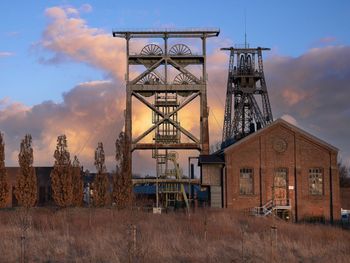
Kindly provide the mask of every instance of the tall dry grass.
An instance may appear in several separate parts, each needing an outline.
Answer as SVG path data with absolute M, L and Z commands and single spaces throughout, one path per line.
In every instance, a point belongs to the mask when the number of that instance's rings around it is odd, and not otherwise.
M 172 213 L 157 215 L 140 211 L 119 211 L 105 208 L 97 209 L 81 208 L 77 209 L 53 210 L 45 208 L 37 208 L 30 211 L 31 225 L 27 232 L 26 241 L 26 262 L 328 262 L 349 262 L 350 254 L 350 231 L 326 225 L 294 224 L 281 221 L 274 221 L 270 218 L 261 218 L 247 217 L 223 210 L 217 211 L 199 210 L 189 216 L 182 213 Z M 21 226 L 17 219 L 19 211 L 0 211 L 0 262 L 19 262 L 21 249 Z M 136 245 L 132 229 L 130 225 L 136 226 Z M 272 224 L 277 226 L 277 237 L 271 230 Z

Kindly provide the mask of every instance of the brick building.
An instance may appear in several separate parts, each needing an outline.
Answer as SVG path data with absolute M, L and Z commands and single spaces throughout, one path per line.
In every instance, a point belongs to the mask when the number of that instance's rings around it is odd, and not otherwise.
M 37 197 L 36 206 L 46 206 L 55 205 L 52 195 L 51 180 L 50 174 L 54 167 L 34 167 L 37 178 Z M 8 195 L 6 207 L 9 208 L 18 206 L 18 202 L 14 193 L 16 185 L 16 179 L 20 172 L 20 167 L 6 167 L 7 177 L 8 182 L 9 186 L 9 195 Z M 90 191 L 92 187 L 94 179 L 95 179 L 96 173 L 90 173 L 86 171 L 82 177 L 84 185 L 84 189 L 83 204 L 89 205 L 92 197 Z M 112 174 L 108 173 L 108 177 L 110 182 L 110 191 L 112 191 L 112 187 L 113 181 Z M 75 169 L 80 169 L 79 167 Z
M 294 221 L 309 219 L 317 219 L 327 221 L 340 220 L 340 205 L 339 178 L 337 166 L 337 159 L 338 149 L 280 118 L 268 126 L 248 136 L 210 156 L 201 156 L 199 160 L 201 171 L 202 184 L 209 186 L 212 206 L 229 208 L 240 211 L 247 210 L 260 214 L 267 214 L 273 211 L 280 213 L 286 212 Z
M 37 178 L 37 187 L 38 193 L 37 206 L 41 206 L 53 203 L 51 192 L 51 187 L 50 174 L 53 167 L 34 167 Z M 9 185 L 9 190 L 10 190 L 7 202 L 7 207 L 13 207 L 17 206 L 17 200 L 14 193 L 15 188 L 16 184 L 16 179 L 20 172 L 20 167 L 7 167 L 6 169 L 7 173 L 7 177 Z

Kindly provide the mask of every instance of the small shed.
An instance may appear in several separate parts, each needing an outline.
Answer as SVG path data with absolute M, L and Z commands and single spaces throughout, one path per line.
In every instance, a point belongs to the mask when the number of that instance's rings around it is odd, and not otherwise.
M 224 169 L 223 168 L 225 164 L 224 157 L 222 153 L 218 152 L 211 155 L 200 155 L 198 164 L 201 168 L 201 183 L 202 187 L 206 187 L 209 192 L 209 198 L 210 206 L 214 208 L 222 208 L 224 204 L 223 201 L 223 187 L 224 183 L 223 180 L 224 178 L 223 173 Z

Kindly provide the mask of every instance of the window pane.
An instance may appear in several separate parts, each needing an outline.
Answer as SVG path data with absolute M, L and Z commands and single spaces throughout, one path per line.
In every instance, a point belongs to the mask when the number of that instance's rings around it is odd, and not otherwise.
M 253 169 L 248 168 L 244 168 L 240 170 L 240 183 L 239 181 L 240 189 L 240 194 L 244 195 L 249 194 L 253 194 Z
M 323 193 L 323 176 L 322 169 L 320 168 L 313 168 L 309 169 L 309 190 L 310 194 L 315 195 L 322 195 Z
M 287 181 L 287 168 L 278 168 L 275 173 L 274 182 L 274 186 L 277 187 L 286 187 Z
M 279 168 L 275 169 L 275 170 L 273 186 L 273 199 L 276 205 L 287 205 L 288 203 L 287 180 L 288 182 L 287 175 L 287 168 Z

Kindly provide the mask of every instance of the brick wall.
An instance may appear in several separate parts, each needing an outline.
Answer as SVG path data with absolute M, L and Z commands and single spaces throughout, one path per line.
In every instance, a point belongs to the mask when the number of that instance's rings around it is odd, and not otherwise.
M 337 151 L 328 147 L 323 145 L 317 140 L 299 132 L 282 123 L 277 123 L 256 133 L 226 149 L 225 153 L 226 171 L 226 178 L 227 182 L 226 189 L 226 206 L 236 210 L 241 210 L 254 207 L 263 204 L 272 199 L 272 190 L 274 174 L 277 168 L 287 168 L 287 195 L 291 202 L 293 218 L 299 220 L 310 217 L 319 217 L 323 216 L 327 221 L 331 219 L 331 193 L 332 191 L 333 213 L 333 219 L 336 220 L 340 219 L 339 177 L 336 163 L 337 157 Z M 239 190 L 240 168 L 252 168 L 254 171 L 253 179 L 254 185 L 254 191 L 253 195 L 240 195 Z M 323 174 L 323 194 L 319 196 L 309 194 L 309 168 L 322 168 Z
M 35 170 L 37 178 L 37 186 L 38 190 L 37 201 L 37 205 L 46 205 L 50 201 L 48 195 L 48 189 L 51 184 L 50 181 L 50 173 L 52 169 L 52 167 L 35 167 Z M 8 198 L 7 203 L 7 207 L 12 207 L 17 205 L 17 203 L 16 199 L 14 195 L 14 189 L 16 185 L 16 179 L 20 172 L 20 171 L 19 167 L 7 167 L 6 169 L 10 192 Z M 41 193 L 39 191 L 43 190 Z

